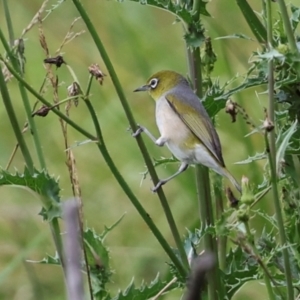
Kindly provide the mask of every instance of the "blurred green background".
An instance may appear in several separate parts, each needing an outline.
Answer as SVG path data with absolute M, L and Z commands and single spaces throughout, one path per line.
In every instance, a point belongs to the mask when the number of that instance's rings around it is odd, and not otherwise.
M 100 36 L 114 65 L 137 122 L 142 124 L 157 135 L 154 114 L 154 104 L 148 95 L 132 93 L 134 89 L 143 84 L 151 74 L 163 69 L 172 69 L 187 75 L 187 60 L 182 25 L 175 22 L 175 17 L 167 12 L 128 1 L 122 2 L 100 1 L 82 1 Z M 90 143 L 73 149 L 76 159 L 84 206 L 85 224 L 99 232 L 116 221 L 125 213 L 125 217 L 119 226 L 110 233 L 106 241 L 111 251 L 112 266 L 115 271 L 111 285 L 112 295 L 120 288 L 125 288 L 134 275 L 137 287 L 144 280 L 149 283 L 159 271 L 163 277 L 167 269 L 167 257 L 110 173 L 95 145 Z M 41 209 L 41 202 L 30 192 L 12 187 L 1 187 L 0 224 L 0 299 L 34 299 L 34 294 L 40 299 L 65 300 L 64 276 L 58 267 L 29 263 L 24 260 L 40 260 L 47 254 L 54 255 L 54 247 L 48 225 L 37 215 Z M 128 124 L 109 76 L 106 76 L 103 85 L 93 84 L 91 99 L 97 111 L 109 152 L 124 177 L 170 243 L 174 244 L 157 196 L 149 191 L 152 184 L 148 176 L 141 184 L 144 163 L 135 141 L 128 130 Z M 212 38 L 213 46 L 218 58 L 213 75 L 223 84 L 237 73 L 244 74 L 250 65 L 248 61 L 252 51 L 258 48 L 258 44 L 252 41 L 234 39 L 213 40 L 217 37 L 237 33 L 251 34 L 234 1 L 212 1 L 207 5 L 212 17 L 203 18 L 207 35 Z M 262 138 L 258 136 L 243 137 L 251 131 L 240 116 L 235 124 L 225 112 L 221 110 L 216 120 L 216 126 L 222 143 L 224 159 L 229 170 L 239 179 L 245 174 L 251 182 L 257 184 L 263 181 L 263 164 L 239 165 L 235 163 L 264 150 Z M 46 118 L 35 118 L 46 157 L 49 173 L 59 178 L 62 199 L 67 200 L 72 194 L 66 163 L 62 135 L 57 117 L 50 112 Z M 198 208 L 193 167 L 168 184 L 164 188 L 181 234 L 196 221 Z M 84 33 L 67 45 L 62 50 L 65 61 L 72 67 L 84 90 L 88 79 L 88 65 L 98 63 L 107 75 L 106 69 L 88 33 Z M 71 24 L 78 14 L 71 1 L 66 1 L 44 21 L 43 27 L 50 52 L 52 56 L 61 43 Z M 25 78 L 37 91 L 42 84 L 45 74 L 43 62 L 45 55 L 40 45 L 38 27 L 36 26 L 25 35 L 26 72 Z M 9 0 L 9 6 L 17 39 L 41 6 L 42 1 L 32 0 Z M 257 125 L 264 117 L 265 95 L 260 94 L 264 88 L 248 90 L 232 98 L 243 106 Z M 0 105 L 0 165 L 5 168 L 15 144 L 15 138 L 3 105 Z M 93 126 L 87 110 L 82 102 L 71 110 L 71 118 L 93 133 Z M 250 283 L 240 291 L 235 299 L 266 299 L 263 288 L 257 283 Z M 16 81 L 12 79 L 8 85 L 18 117 L 19 122 L 22 126 L 26 119 Z M 66 68 L 63 66 L 56 71 L 60 82 L 59 93 L 60 99 L 65 98 L 72 79 Z M 171 157 L 167 149 L 157 147 L 145 137 L 144 139 L 153 158 Z M 164 179 L 178 168 L 175 164 L 157 168 L 159 176 Z M 24 162 L 19 152 L 9 171 L 23 170 Z M 84 137 L 70 128 L 69 133 L 69 143 L 84 141 Z M 3 6 L 0 6 L 0 26 L 7 35 Z M 83 22 L 78 20 L 72 31 L 85 30 Z M 164 299 L 179 299 L 181 292 L 167 295 Z M 251 5 L 260 12 L 260 1 L 251 1 Z M 50 87 L 44 96 L 52 102 L 52 91 Z M 25 137 L 33 150 L 30 134 L 26 132 Z M 267 196 L 261 205 L 266 209 L 269 205 Z M 255 227 L 261 228 L 262 220 L 255 220 Z M 57 1 L 51 1 L 47 5 L 48 10 Z M 30 95 L 31 104 L 35 102 L 34 98 Z M 1 53 L 5 52 L 0 45 Z

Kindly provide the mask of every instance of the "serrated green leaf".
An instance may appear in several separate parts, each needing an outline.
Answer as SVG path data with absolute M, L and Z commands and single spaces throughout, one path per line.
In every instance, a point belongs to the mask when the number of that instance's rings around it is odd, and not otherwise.
M 292 26 L 294 33 L 300 21 L 300 7 L 297 7 L 292 4 L 291 5 L 291 12 L 292 12 L 291 16 L 290 20 L 291 19 Z
M 157 294 L 159 292 L 166 286 L 167 282 L 160 281 L 159 274 L 158 274 L 154 280 L 148 285 L 146 285 L 143 281 L 139 288 L 136 288 L 134 284 L 134 279 L 132 279 L 132 280 L 128 286 L 123 292 L 119 291 L 117 295 L 110 300 L 146 300 L 151 298 Z M 172 289 L 178 285 L 171 285 L 168 289 L 169 292 Z
M 162 157 L 158 159 L 154 158 L 154 166 L 156 167 L 161 165 L 177 163 L 179 162 L 178 159 L 177 159 L 173 156 L 169 158 L 166 158 Z
M 162 9 L 166 10 L 178 16 L 184 21 L 189 24 L 191 24 L 193 18 L 192 13 L 193 12 L 192 7 L 188 3 L 184 3 L 170 0 L 165 0 L 161 1 L 157 0 L 130 0 L 130 1 L 139 3 L 143 5 L 148 5 L 156 7 Z M 206 6 L 208 2 L 206 1 L 200 0 L 200 14 L 207 16 L 210 16 L 206 8 Z M 118 2 L 123 2 L 123 0 L 118 0 Z
M 255 161 L 260 160 L 266 159 L 267 157 L 266 153 L 264 152 L 260 153 L 256 153 L 254 156 L 250 156 L 246 159 L 242 161 L 236 162 L 233 164 L 248 164 Z
M 38 264 L 46 264 L 55 265 L 59 265 L 61 264 L 60 261 L 59 257 L 57 253 L 55 253 L 55 256 L 53 256 L 47 255 L 46 257 L 39 261 L 27 260 L 27 262 L 35 263 Z
M 236 33 L 231 35 L 219 37 L 215 38 L 215 40 L 226 39 L 241 39 L 252 40 L 253 42 L 253 38 L 252 38 L 240 33 Z
M 109 266 L 109 252 L 107 248 L 103 245 L 104 240 L 101 236 L 96 233 L 93 229 L 88 228 L 83 232 L 84 241 L 86 248 L 87 258 L 89 266 L 94 266 L 100 263 L 104 268 L 108 268 Z
M 247 254 L 243 252 L 241 248 L 237 247 L 236 249 L 230 249 L 230 250 L 226 257 L 226 262 L 227 266 L 224 273 L 224 277 L 226 292 L 227 299 L 231 299 L 238 289 L 240 289 L 245 283 L 249 281 L 258 279 L 258 265 L 256 261 Z
M 184 35 L 184 38 L 188 47 L 194 48 L 201 47 L 205 42 L 205 36 L 202 34 L 189 33 Z
M 50 221 L 54 218 L 61 217 L 61 206 L 59 193 L 60 189 L 57 180 L 52 177 L 45 171 L 41 171 L 34 170 L 33 176 L 25 167 L 24 173 L 20 173 L 16 172 L 15 174 L 9 173 L 8 171 L 2 170 L 0 172 L 0 186 L 5 185 L 20 186 L 25 187 L 35 192 L 40 195 L 44 203 L 44 207 L 40 213 L 44 219 Z
M 269 60 L 276 59 L 274 58 L 281 59 L 283 61 L 285 58 L 285 56 L 277 50 L 273 48 L 270 50 L 262 53 L 258 53 L 258 57 L 261 58 L 263 58 Z
M 109 227 L 105 225 L 104 227 L 104 231 L 100 234 L 100 236 L 102 240 L 103 242 L 105 238 L 109 232 L 113 230 L 116 226 L 118 226 L 123 219 L 125 215 L 125 212 L 113 225 L 109 226 Z
M 109 250 L 104 244 L 104 240 L 108 233 L 120 223 L 124 216 L 124 214 L 116 223 L 109 227 L 105 227 L 104 233 L 98 234 L 95 231 L 95 230 L 88 228 L 83 233 L 85 249 L 92 282 L 93 292 L 95 299 L 111 299 L 108 290 L 106 289 L 106 285 L 110 280 L 112 273 L 110 267 L 110 263 Z
M 297 120 L 296 120 L 283 135 L 284 137 L 277 150 L 276 154 L 276 158 L 277 174 L 279 174 L 281 165 L 281 161 L 285 160 L 284 159 L 285 154 L 286 150 L 290 143 L 290 139 L 297 129 Z
M 2 170 L 0 172 L 0 185 L 14 185 L 27 187 L 40 195 L 49 198 L 58 203 L 60 202 L 59 192 L 60 190 L 57 180 L 52 177 L 45 171 L 40 171 L 34 170 L 34 174 L 32 176 L 26 167 L 24 173 L 20 173 L 16 172 L 15 174 L 9 173 L 8 171 Z

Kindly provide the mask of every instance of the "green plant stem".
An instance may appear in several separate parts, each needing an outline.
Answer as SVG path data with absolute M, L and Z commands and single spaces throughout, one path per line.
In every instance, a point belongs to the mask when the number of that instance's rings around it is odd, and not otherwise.
M 199 20 L 200 16 L 201 4 L 202 4 L 200 0 L 194 0 L 193 3 L 193 9 L 192 13 L 194 21 L 197 22 Z
M 121 86 L 116 73 L 102 42 L 87 14 L 85 10 L 81 4 L 79 0 L 72 0 L 74 4 L 86 25 L 105 64 L 115 88 L 131 128 L 134 132 L 137 128 L 137 126 Z M 162 188 L 160 188 L 157 192 L 159 198 L 162 206 L 171 231 L 180 255 L 183 264 L 186 270 L 190 269 L 189 268 L 187 257 L 175 222 L 173 216 L 166 198 Z M 158 183 L 159 179 L 156 172 L 146 147 L 140 135 L 136 139 L 139 149 L 142 154 L 150 175 L 154 184 Z
M 215 174 L 213 184 L 214 193 L 215 197 L 216 205 L 216 216 L 218 220 L 221 220 L 224 210 L 223 199 L 221 190 L 222 188 L 222 178 L 219 174 Z M 226 236 L 221 235 L 218 239 L 218 245 L 219 265 L 220 269 L 224 271 L 226 267 L 226 260 L 227 240 L 227 236 Z
M 262 268 L 265 276 L 264 277 L 264 281 L 266 285 L 268 293 L 269 299 L 270 300 L 276 300 L 276 297 L 270 281 L 271 276 L 267 269 L 267 268 L 260 258 L 259 254 L 254 242 L 254 238 L 252 234 L 250 229 L 249 222 L 247 221 L 245 222 L 243 222 L 245 226 L 246 232 L 247 237 L 250 244 L 251 244 L 252 250 L 254 252 L 255 258 L 258 262 L 259 264 Z
M 285 30 L 289 44 L 289 46 L 291 50 L 293 53 L 297 53 L 298 51 L 298 50 L 295 39 L 292 29 L 290 20 L 288 14 L 285 2 L 284 0 L 277 0 L 276 2 L 278 3 L 284 26 Z M 270 0 L 267 0 L 267 5 L 268 7 L 268 2 L 270 3 Z M 267 8 L 267 10 L 271 9 L 272 8 Z M 270 4 L 269 4 L 270 7 L 272 5 Z
M 160 244 L 172 261 L 184 279 L 186 275 L 186 271 L 181 263 L 169 245 L 148 214 L 133 193 L 130 188 L 125 181 L 115 165 L 106 147 L 102 134 L 99 122 L 98 121 L 96 113 L 89 99 L 86 96 L 85 103 L 91 115 L 92 119 L 97 135 L 99 142 L 97 145 L 102 155 L 108 166 L 125 193 L 128 197 L 143 219 L 149 227 L 152 232 Z
M 34 167 L 32 159 L 30 153 L 24 140 L 23 135 L 20 129 L 9 95 L 6 84 L 4 78 L 3 74 L 0 70 L 0 88 L 4 104 L 12 126 L 16 136 L 18 144 L 20 148 L 25 161 L 27 167 L 29 171 L 32 176 L 34 173 Z M 58 220 L 57 218 L 50 221 L 50 227 L 53 237 L 54 242 L 59 256 L 61 261 L 62 267 L 63 265 L 62 248 L 62 244 L 59 226 Z M 50 200 L 47 202 L 45 198 L 43 202 L 46 208 L 51 205 Z M 13 68 L 10 69 L 14 71 Z M 66 270 L 63 268 L 64 272 Z
M 282 251 L 284 264 L 285 277 L 287 284 L 287 300 L 293 300 L 294 296 L 291 269 L 289 259 L 288 249 L 286 247 L 286 236 L 283 222 L 282 211 L 278 192 L 277 187 L 277 179 L 276 168 L 274 164 L 275 159 L 272 156 L 271 151 L 268 151 L 268 158 L 270 167 L 271 175 L 270 173 L 272 187 L 273 197 L 273 202 L 275 210 L 275 213 L 279 231 L 279 242 L 282 247 Z M 265 135 L 265 141 L 267 149 L 271 150 L 268 138 L 266 133 Z M 270 143 L 273 140 L 270 135 Z
M 35 147 L 41 168 L 46 170 L 46 165 L 41 145 L 37 129 L 36 128 L 35 122 L 33 118 L 32 117 L 32 112 L 29 100 L 25 89 L 23 85 L 19 82 L 19 88 L 21 96 L 26 113 L 29 125 L 30 131 L 32 133 Z M 19 64 L 6 41 L 2 31 L 0 30 L 0 38 L 3 45 L 9 57 L 13 67 L 21 76 L 22 73 Z
M 8 5 L 7 0 L 3 0 L 3 4 L 4 12 L 6 20 L 9 37 L 10 45 L 12 48 L 14 44 L 14 34 L 13 27 L 9 11 L 9 9 Z
M 114 164 L 105 146 L 104 145 L 102 149 L 101 141 L 98 141 L 96 137 L 85 130 L 70 119 L 58 110 L 56 109 L 51 109 L 55 114 L 61 118 L 72 127 L 86 137 L 94 141 L 97 141 L 97 144 L 103 156 L 111 170 L 118 182 L 141 215 L 150 229 L 156 237 L 169 257 L 177 268 L 180 274 L 185 277 L 187 273 L 183 266 L 178 259 L 162 235 L 145 210 L 141 205 L 138 200 L 132 192 Z M 37 92 L 20 76 L 15 71 L 9 64 L 5 63 L 5 64 L 8 69 L 17 80 L 22 83 L 27 90 L 39 100 L 49 108 L 53 105 L 47 101 Z M 96 121 L 98 116 L 94 113 L 94 118 L 96 118 L 92 120 Z
M 23 156 L 27 167 L 30 173 L 33 174 L 34 172 L 34 167 L 32 158 L 26 144 L 15 114 L 15 113 L 5 81 L 4 76 L 2 71 L 0 69 L 0 89 L 2 96 L 3 102 L 5 106 L 6 110 L 8 116 L 14 132 L 19 146 L 21 150 Z
M 197 192 L 200 214 L 201 226 L 205 227 L 210 226 L 214 226 L 214 221 L 212 203 L 210 186 L 209 173 L 208 168 L 198 165 L 196 168 L 196 180 Z M 204 242 L 205 250 L 214 254 L 216 261 L 215 266 L 212 271 L 208 273 L 208 291 L 210 300 L 225 299 L 224 291 L 224 287 L 219 272 L 218 251 L 216 239 L 210 234 L 206 234 L 204 237 Z M 195 48 L 192 53 L 188 50 L 189 65 L 190 71 L 190 75 L 192 80 L 198 96 L 202 99 L 202 78 L 201 67 L 200 48 Z
M 53 107 L 52 103 L 49 102 L 45 99 L 35 90 L 13 69 L 10 65 L 3 60 L 0 55 L 0 60 L 2 60 L 5 64 L 7 68 L 10 72 L 27 90 L 36 98 L 40 101 L 46 106 L 51 109 L 52 112 L 69 124 L 69 125 L 82 134 L 86 137 L 94 141 L 97 141 L 97 138 L 84 129 L 69 118 L 65 115 L 59 110 Z
M 297 56 L 297 60 L 295 63 L 295 68 L 297 72 L 298 76 L 299 79 L 300 75 L 300 52 L 297 47 L 296 41 L 294 36 L 290 20 L 288 14 L 285 2 L 284 0 L 277 0 L 282 18 L 289 45 L 290 48 L 293 53 Z M 270 0 L 267 0 L 267 2 L 270 2 Z
M 266 147 L 269 151 L 268 152 L 268 156 L 271 174 L 271 180 L 273 196 L 273 200 L 275 211 L 279 232 L 279 238 L 282 249 L 284 264 L 285 275 L 287 284 L 287 300 L 294 300 L 294 295 L 291 270 L 289 259 L 288 249 L 286 247 L 286 236 L 283 221 L 281 206 L 277 188 L 276 155 L 275 136 L 275 132 L 273 129 L 269 134 L 269 139 L 266 131 L 265 136 Z M 274 94 L 274 79 L 273 60 L 270 60 L 268 64 L 268 93 L 269 97 L 268 102 L 268 116 L 271 122 L 274 124 L 275 107 Z M 267 0 L 267 22 L 268 43 L 271 48 L 273 38 L 272 31 L 272 17 L 271 0 Z M 282 10 L 281 12 L 283 17 L 285 26 L 290 27 L 290 24 L 286 24 L 289 20 L 287 14 L 286 8 L 283 0 L 279 1 L 284 3 L 280 5 Z M 290 32 L 287 32 L 289 37 Z

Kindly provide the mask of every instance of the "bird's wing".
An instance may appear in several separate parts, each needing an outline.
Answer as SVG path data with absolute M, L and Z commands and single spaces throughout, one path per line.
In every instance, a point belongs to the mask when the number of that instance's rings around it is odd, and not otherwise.
M 178 96 L 172 93 L 168 93 L 165 97 L 170 106 L 185 124 L 203 144 L 220 163 L 223 166 L 225 166 L 222 155 L 221 151 L 221 147 L 218 135 L 205 109 L 201 103 L 199 98 L 193 93 L 183 94 L 180 95 L 180 98 L 184 97 L 186 101 L 178 100 Z M 193 97 L 192 101 L 191 101 L 190 97 Z M 188 113 L 180 113 L 183 111 Z

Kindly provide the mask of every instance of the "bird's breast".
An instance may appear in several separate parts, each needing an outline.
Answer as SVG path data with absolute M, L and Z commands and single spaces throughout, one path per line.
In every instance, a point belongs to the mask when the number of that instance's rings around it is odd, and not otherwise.
M 163 97 L 156 101 L 156 122 L 161 136 L 166 140 L 166 144 L 175 157 L 182 161 L 188 161 L 192 159 L 193 153 L 193 149 L 197 143 L 197 139 L 187 126 L 183 122 L 173 109 L 170 106 L 166 99 Z

